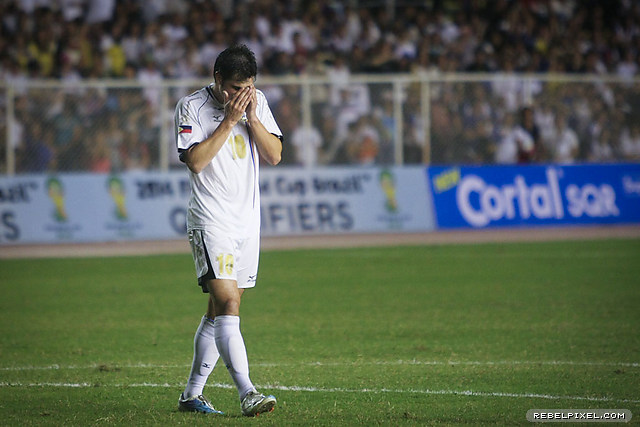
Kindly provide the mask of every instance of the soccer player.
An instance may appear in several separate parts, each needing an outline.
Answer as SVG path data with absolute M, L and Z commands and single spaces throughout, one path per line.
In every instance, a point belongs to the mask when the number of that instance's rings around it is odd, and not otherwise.
M 242 413 L 248 417 L 273 410 L 276 404 L 276 398 L 259 393 L 250 380 L 247 354 L 240 328 L 239 308 L 244 290 L 255 286 L 258 268 L 260 227 L 259 156 L 272 166 L 280 162 L 282 149 L 282 134 L 274 118 L 263 93 L 255 88 L 254 83 L 257 72 L 256 60 L 252 51 L 244 45 L 234 45 L 220 53 L 214 64 L 214 83 L 183 98 L 178 102 L 175 113 L 176 141 L 180 159 L 189 169 L 191 196 L 188 204 L 187 229 L 199 284 L 203 292 L 209 294 L 208 306 L 194 337 L 194 356 L 187 385 L 179 400 L 179 410 L 185 411 L 220 414 L 203 395 L 203 388 L 219 357 L 223 360 L 238 390 Z

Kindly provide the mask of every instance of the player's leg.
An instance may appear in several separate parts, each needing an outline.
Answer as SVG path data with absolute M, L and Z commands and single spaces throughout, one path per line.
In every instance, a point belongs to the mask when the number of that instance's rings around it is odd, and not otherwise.
M 241 403 L 242 413 L 247 416 L 255 416 L 261 413 L 272 411 L 276 404 L 276 399 L 272 396 L 265 396 L 256 390 L 249 376 L 249 367 L 245 344 L 241 333 L 239 312 L 240 302 L 244 289 L 239 288 L 236 281 L 222 279 L 208 282 L 210 294 L 214 297 L 214 309 L 216 314 L 214 327 L 216 344 L 219 352 L 237 388 Z
M 239 312 L 241 300 L 244 289 L 238 288 L 237 281 L 234 279 L 214 279 L 206 281 L 206 285 L 211 297 L 207 315 L 214 317 L 224 315 L 235 316 L 239 316 Z
M 253 238 L 245 239 L 239 244 L 239 253 L 237 263 L 237 279 L 238 287 L 242 290 L 254 287 L 256 284 L 259 259 L 259 251 L 260 241 L 258 232 Z M 272 411 L 276 405 L 276 398 L 271 395 L 266 396 L 254 390 L 241 397 L 241 406 L 243 414 L 247 416 L 256 416 L 262 413 Z
M 194 337 L 193 356 L 191 369 L 185 389 L 179 398 L 179 410 L 184 411 L 210 413 L 218 413 L 203 395 L 203 390 L 208 378 L 220 357 L 215 343 L 214 324 L 215 313 L 212 299 L 209 295 L 207 313 L 201 320 Z M 211 264 L 204 244 L 203 234 L 199 229 L 188 232 L 199 283 L 206 292 L 206 280 L 214 276 L 213 270 L 209 268 Z
M 249 377 L 249 367 L 245 344 L 241 333 L 239 311 L 241 297 L 243 290 L 238 288 L 236 280 L 224 279 L 217 279 L 206 282 L 213 299 L 213 307 L 216 313 L 214 326 L 215 340 L 218 350 L 236 386 L 241 399 L 255 389 Z
M 193 240 L 201 240 L 202 251 L 193 251 L 200 283 L 204 292 L 211 294 L 207 317 L 214 318 L 214 338 L 219 353 L 237 387 L 242 404 L 243 414 L 250 416 L 272 410 L 276 403 L 275 398 L 258 393 L 250 380 L 247 354 L 240 328 L 239 312 L 241 299 L 244 289 L 255 285 L 257 270 L 259 243 L 258 238 L 252 241 L 248 257 L 245 252 L 246 242 L 242 240 L 236 240 L 221 236 L 209 231 L 201 231 Z
M 219 357 L 219 354 L 215 342 L 214 325 L 214 321 L 208 314 L 203 317 L 194 337 L 194 352 L 190 374 L 185 389 L 181 395 L 179 401 L 179 409 L 182 411 L 223 414 L 214 408 L 211 404 L 203 395 L 203 390 L 208 378 L 212 371 Z
M 213 305 L 211 298 L 208 298 L 208 305 L 207 314 L 203 316 L 194 336 L 194 352 L 191 369 L 186 387 L 182 395 L 186 398 L 201 395 L 207 380 L 219 358 L 219 353 L 215 344 L 214 325 L 215 314 L 211 308 Z

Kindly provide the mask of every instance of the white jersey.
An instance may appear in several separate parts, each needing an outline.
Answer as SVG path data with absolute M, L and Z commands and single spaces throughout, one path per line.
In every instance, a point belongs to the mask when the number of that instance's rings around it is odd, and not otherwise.
M 245 238 L 260 232 L 259 161 L 257 148 L 249 133 L 245 118 L 234 126 L 226 142 L 208 165 L 198 175 L 189 170 L 191 194 L 188 206 L 187 223 L 187 230 L 210 228 L 223 235 L 234 238 Z M 224 106 L 213 96 L 212 85 L 203 88 L 183 98 L 178 102 L 175 112 L 175 124 L 176 144 L 179 154 L 210 137 L 224 117 Z M 256 90 L 257 102 L 256 111 L 258 118 L 269 132 L 281 137 L 282 133 L 277 125 L 263 92 Z

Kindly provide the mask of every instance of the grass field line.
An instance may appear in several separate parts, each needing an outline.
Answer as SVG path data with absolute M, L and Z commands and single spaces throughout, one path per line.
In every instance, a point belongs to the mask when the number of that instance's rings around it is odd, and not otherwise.
M 625 399 L 608 397 L 574 396 L 533 393 L 487 392 L 468 390 L 444 390 L 418 389 L 364 388 L 360 389 L 325 387 L 295 386 L 289 386 L 274 384 L 266 384 L 262 385 L 256 385 L 259 389 L 300 392 L 321 393 L 347 393 L 380 394 L 388 393 L 403 394 L 444 395 L 497 398 L 536 399 L 582 401 L 601 402 L 640 403 L 640 400 Z M 44 387 L 77 388 L 109 387 L 114 388 L 170 388 L 181 389 L 185 384 L 153 383 L 107 384 L 102 383 L 98 384 L 89 383 L 41 382 L 24 383 L 20 382 L 0 382 L 0 387 Z M 206 386 L 214 388 L 235 389 L 234 385 L 222 383 L 213 383 Z
M 514 361 L 507 360 L 497 361 L 429 361 L 407 360 L 398 360 L 396 361 L 364 361 L 342 362 L 292 362 L 288 363 L 264 362 L 251 363 L 251 366 L 258 367 L 314 366 L 340 367 L 367 366 L 400 366 L 404 365 L 443 366 L 524 366 L 528 365 L 551 366 L 568 366 L 619 367 L 636 368 L 640 367 L 640 362 L 609 362 L 587 361 Z M 174 365 L 138 363 L 121 365 L 106 364 L 71 365 L 60 365 L 56 364 L 41 366 L 26 366 L 0 367 L 0 371 L 26 371 L 49 370 L 60 370 L 105 369 L 123 368 L 128 369 L 145 369 L 190 368 L 188 364 Z

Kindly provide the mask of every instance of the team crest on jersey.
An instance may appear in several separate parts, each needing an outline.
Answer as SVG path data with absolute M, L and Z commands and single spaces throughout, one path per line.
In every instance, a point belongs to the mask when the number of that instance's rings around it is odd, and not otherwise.
M 178 134 L 188 134 L 192 133 L 192 126 L 186 125 L 180 125 L 178 128 Z

